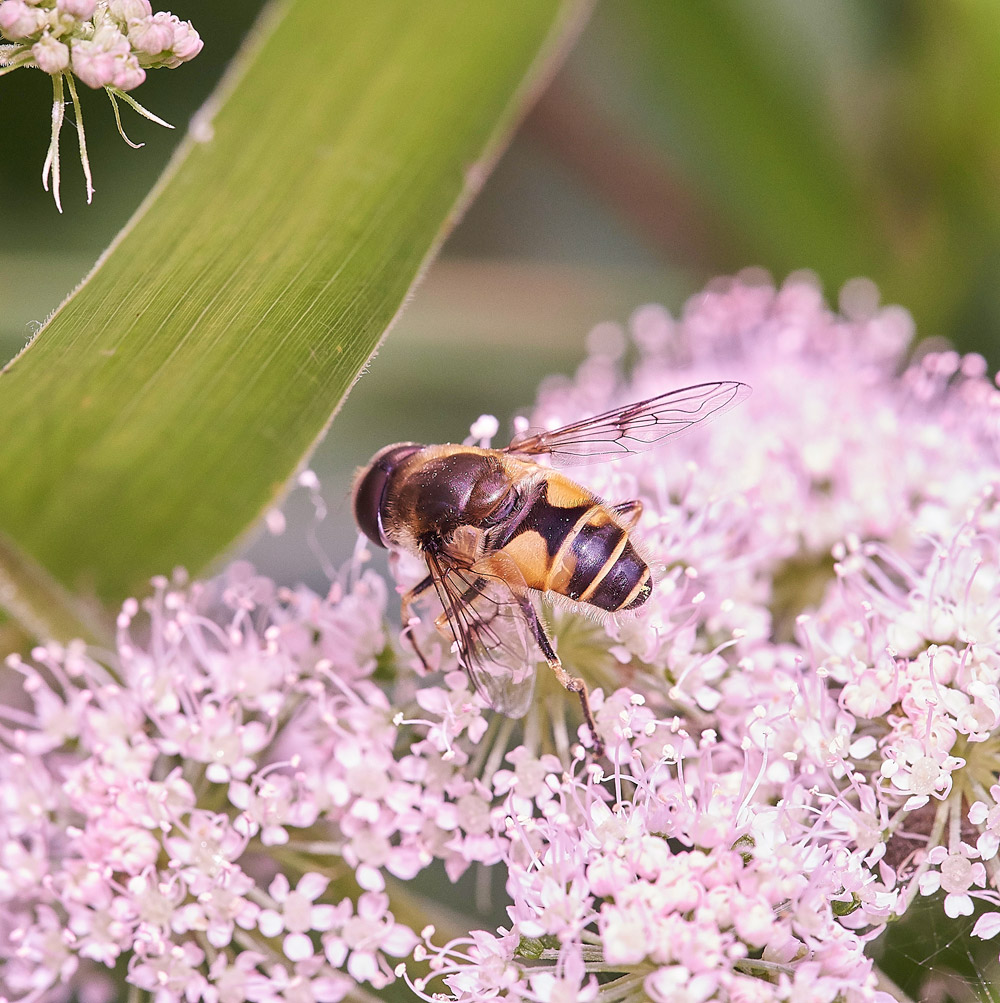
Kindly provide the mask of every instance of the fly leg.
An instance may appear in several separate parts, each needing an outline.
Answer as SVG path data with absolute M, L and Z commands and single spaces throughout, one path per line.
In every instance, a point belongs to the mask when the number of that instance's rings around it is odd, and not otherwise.
M 425 592 L 435 584 L 434 574 L 430 573 L 401 597 L 401 619 L 403 626 L 402 633 L 419 659 L 425 671 L 431 671 L 431 667 L 414 639 L 409 606 Z M 459 611 L 468 605 L 479 595 L 484 579 L 480 577 L 461 596 L 456 610 Z M 450 621 L 447 608 L 434 621 L 436 629 L 445 637 L 455 637 L 454 631 L 450 629 Z
M 591 736 L 594 756 L 598 757 L 604 755 L 604 744 L 598 733 L 589 699 L 589 695 L 585 682 L 580 678 L 572 676 L 566 671 L 554 650 L 534 607 L 527 597 L 522 597 L 520 601 L 523 612 L 529 623 L 536 641 L 545 659 L 561 685 L 568 691 L 576 694 L 579 698 L 584 719 Z
M 401 597 L 401 612 L 402 630 L 401 634 L 408 642 L 419 659 L 424 670 L 429 673 L 431 668 L 413 636 L 410 612 L 410 604 L 433 585 L 433 575 L 429 574 Z

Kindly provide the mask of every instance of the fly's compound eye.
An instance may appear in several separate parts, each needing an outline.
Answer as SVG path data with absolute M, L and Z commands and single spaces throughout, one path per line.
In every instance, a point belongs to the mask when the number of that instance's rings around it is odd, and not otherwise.
M 401 462 L 423 447 L 414 443 L 402 443 L 386 447 L 378 453 L 356 481 L 353 494 L 353 509 L 356 522 L 367 538 L 384 549 L 389 545 L 384 530 L 383 510 L 389 480 Z

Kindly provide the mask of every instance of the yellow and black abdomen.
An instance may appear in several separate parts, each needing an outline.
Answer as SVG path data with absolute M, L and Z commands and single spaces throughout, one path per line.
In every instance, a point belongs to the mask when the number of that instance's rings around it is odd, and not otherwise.
M 609 509 L 583 488 L 559 474 L 548 473 L 539 483 L 527 507 L 520 515 L 513 533 L 499 548 L 517 563 L 529 587 L 543 591 L 551 591 L 608 612 L 637 609 L 649 596 L 653 587 L 649 568 L 637 552 L 628 535 Z

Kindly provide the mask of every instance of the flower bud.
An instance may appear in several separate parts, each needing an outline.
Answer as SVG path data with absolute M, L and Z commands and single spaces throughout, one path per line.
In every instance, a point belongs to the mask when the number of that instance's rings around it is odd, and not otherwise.
M 113 82 L 115 71 L 115 56 L 95 40 L 73 41 L 71 52 L 72 69 L 74 73 L 83 83 L 92 88 L 97 89 L 108 86 Z
M 46 18 L 46 12 L 29 6 L 22 0 L 4 0 L 0 5 L 0 30 L 4 37 L 12 41 L 30 37 L 44 26 Z
M 152 16 L 152 11 L 149 0 L 108 0 L 107 9 L 112 18 L 124 26 L 130 21 L 146 19 Z
M 128 39 L 135 52 L 154 56 L 171 48 L 174 38 L 174 30 L 170 20 L 171 16 L 165 12 L 159 12 L 151 18 L 141 19 L 130 21 L 128 25 Z
M 56 7 L 60 13 L 67 14 L 82 21 L 93 17 L 96 6 L 96 0 L 57 0 Z
M 143 83 L 146 77 L 145 71 L 133 55 L 116 62 L 114 86 L 123 91 L 131 91 Z
M 105 21 L 97 25 L 90 40 L 101 49 L 109 53 L 128 54 L 131 50 L 127 39 L 115 24 Z
M 69 63 L 70 55 L 69 47 L 52 36 L 46 34 L 32 46 L 32 54 L 38 67 L 44 72 L 52 75 L 60 73 L 66 69 Z
M 164 64 L 170 68 L 175 68 L 182 63 L 193 59 L 202 49 L 204 43 L 190 21 L 179 21 L 176 17 L 173 26 L 173 41 L 171 47 L 174 57 Z
M 92 89 L 108 88 L 112 100 L 145 81 L 147 67 L 174 67 L 194 57 L 202 49 L 202 41 L 191 24 L 164 10 L 154 15 L 149 0 L 0 0 L 0 58 L 3 69 L 37 68 L 50 76 L 53 95 L 52 129 L 43 174 L 43 185 L 51 189 L 58 209 L 62 210 L 60 195 L 59 138 L 67 105 L 73 106 L 79 138 L 80 161 L 85 177 L 88 203 L 93 193 L 91 173 L 84 135 L 82 117 L 73 77 Z M 127 102 L 142 115 L 164 126 L 170 126 L 129 97 Z M 123 139 L 129 142 L 118 120 L 118 127 Z M 4 958 L 0 949 L 0 969 Z M 63 91 L 68 84 L 69 96 Z

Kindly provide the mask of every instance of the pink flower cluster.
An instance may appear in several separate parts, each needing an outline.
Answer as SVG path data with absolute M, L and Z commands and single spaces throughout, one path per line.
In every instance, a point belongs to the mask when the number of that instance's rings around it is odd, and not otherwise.
M 506 850 L 512 931 L 493 937 L 482 931 L 435 948 L 429 940 L 417 956 L 428 959 L 433 980 L 442 980 L 457 1000 L 482 1000 L 502 986 L 505 998 L 530 1001 L 629 999 L 671 1003 L 676 1000 L 737 1000 L 743 1003 L 766 1003 L 778 999 L 879 999 L 870 963 L 864 956 L 864 940 L 837 921 L 836 910 L 845 897 L 843 864 L 792 810 L 765 809 L 755 798 L 761 775 L 748 772 L 752 756 L 743 757 L 743 773 L 727 769 L 731 752 L 708 735 L 696 742 L 671 723 L 657 719 L 636 695 L 626 702 L 621 692 L 601 709 L 605 732 L 616 737 L 619 763 L 608 775 L 593 767 L 548 775 L 533 807 L 516 787 L 497 819 Z M 434 1000 L 429 979 L 410 980 L 421 999 Z M 618 972 L 618 978 L 602 987 L 595 975 Z
M 168 12 L 153 12 L 148 0 L 1 0 L 0 5 L 0 35 L 11 44 L 1 48 L 0 55 L 4 64 L 34 66 L 51 75 L 60 75 L 70 69 L 79 79 L 92 88 L 111 87 L 121 91 L 130 91 L 145 81 L 146 69 L 162 67 L 174 68 L 196 56 L 204 44 L 190 22 L 182 21 Z
M 549 427 L 686 384 L 733 377 L 753 384 L 754 396 L 736 412 L 662 450 L 581 471 L 581 478 L 605 499 L 642 499 L 641 541 L 660 573 L 652 599 L 633 616 L 593 625 L 561 611 L 554 617 L 561 658 L 613 691 L 625 677 L 631 689 L 594 702 L 613 773 L 549 777 L 547 802 L 509 804 L 506 825 L 510 934 L 487 940 L 483 933 L 424 950 L 457 999 L 480 999 L 501 970 L 509 996 L 526 999 L 625 998 L 624 985 L 653 1000 L 892 999 L 864 950 L 920 896 L 941 892 L 947 918 L 981 914 L 973 931 L 982 938 L 1000 933 L 1000 560 L 1000 396 L 980 357 L 935 351 L 906 362 L 913 322 L 900 308 L 880 308 L 870 283 L 854 282 L 844 289 L 841 316 L 829 311 L 809 276 L 794 276 L 779 289 L 752 274 L 713 287 L 691 301 L 679 320 L 657 306 L 636 311 L 627 333 L 609 324 L 592 332 L 589 356 L 574 380 L 550 380 L 529 423 Z M 528 712 L 524 734 L 544 734 L 554 704 L 545 699 Z M 640 356 L 627 382 L 619 364 L 629 348 Z M 621 977 L 598 985 L 597 972 L 619 972 Z
M 658 572 L 653 598 L 633 617 L 597 622 L 560 608 L 553 630 L 565 666 L 588 677 L 607 757 L 592 761 L 578 742 L 578 705 L 541 668 L 533 707 L 519 723 L 487 711 L 426 616 L 416 628 L 435 674 L 385 635 L 386 586 L 356 560 L 326 596 L 280 590 L 239 564 L 219 581 L 186 586 L 159 581 L 150 601 L 125 604 L 115 653 L 49 645 L 6 664 L 22 688 L 0 709 L 0 997 L 49 1003 L 82 993 L 97 1003 L 118 995 L 111 968 L 162 1003 L 341 999 L 403 978 L 419 998 L 468 1001 L 822 1001 L 881 1003 L 904 999 L 875 969 L 868 946 L 921 896 L 939 895 L 946 920 L 959 922 L 978 909 L 977 936 L 1000 934 L 1000 452 L 1000 395 L 978 358 L 938 352 L 907 359 L 912 323 L 899 308 L 880 308 L 868 284 L 849 284 L 834 314 L 806 275 L 779 287 L 748 274 L 696 296 L 678 320 L 657 306 L 640 309 L 625 330 L 598 328 L 576 378 L 547 383 L 531 423 L 554 425 L 700 380 L 741 378 L 755 393 L 741 408 L 658 452 L 574 472 L 606 499 L 644 501 L 638 540 Z M 448 877 L 502 867 L 509 901 L 504 929 L 484 929 L 470 911 L 456 924 L 410 880 L 429 870 Z M 408 559 L 396 560 L 400 588 L 422 573 Z M 627 350 L 639 357 L 627 379 L 619 365 Z
M 383 645 L 384 585 L 370 573 L 323 600 L 306 592 L 282 595 L 245 565 L 233 565 L 224 581 L 179 590 L 160 580 L 142 615 L 136 602 L 127 603 L 119 618 L 118 649 L 109 665 L 79 645 L 37 648 L 30 663 L 12 655 L 7 668 L 22 677 L 27 706 L 8 705 L 0 714 L 0 968 L 3 999 L 57 1000 L 87 984 L 88 999 L 115 998 L 114 985 L 94 979 L 94 967 L 126 964 L 128 982 L 166 1000 L 340 1000 L 359 981 L 381 986 L 393 979 L 388 959 L 408 955 L 416 939 L 389 911 L 380 866 L 410 873 L 409 863 L 393 868 L 389 820 L 376 783 L 380 763 L 391 762 L 396 732 L 387 698 L 370 679 Z
M 174 68 L 194 58 L 202 49 L 202 41 L 190 22 L 183 22 L 168 12 L 153 12 L 148 0 L 0 0 L 0 42 L 0 76 L 23 67 L 35 67 L 50 75 L 53 89 L 50 140 L 42 171 L 43 186 L 52 191 L 56 207 L 61 212 L 60 136 L 68 101 L 74 108 L 80 160 L 85 180 L 88 204 L 93 198 L 93 186 L 81 106 L 75 82 L 77 78 L 92 88 L 104 88 L 111 102 L 121 138 L 136 148 L 123 131 L 117 101 L 119 97 L 141 115 L 168 128 L 173 127 L 139 104 L 128 92 L 144 82 L 147 69 L 162 67 Z

